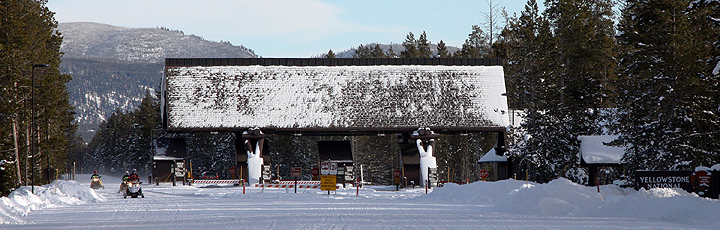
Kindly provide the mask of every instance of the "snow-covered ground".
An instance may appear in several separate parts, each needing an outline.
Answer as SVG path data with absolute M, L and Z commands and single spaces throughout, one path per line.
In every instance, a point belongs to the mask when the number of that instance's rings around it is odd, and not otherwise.
M 159 186 L 146 184 L 143 188 L 146 198 L 124 199 L 117 193 L 119 178 L 103 176 L 105 190 L 89 190 L 89 179 L 74 181 L 57 181 L 52 184 L 36 188 L 36 196 L 29 193 L 30 188 L 21 188 L 0 200 L 0 229 L 237 229 L 241 228 L 260 229 L 650 229 L 717 229 L 720 225 L 720 201 L 702 198 L 685 192 L 671 189 L 634 190 L 610 186 L 592 187 L 585 187 L 560 178 L 547 184 L 528 183 L 523 181 L 478 182 L 462 186 L 451 184 L 431 190 L 427 196 L 423 188 L 394 191 L 394 187 L 363 187 L 357 197 L 355 188 L 340 189 L 331 195 L 316 189 L 299 189 L 297 194 L 291 189 L 271 189 L 247 188 L 244 195 L 242 187 L 200 187 L 163 185 Z

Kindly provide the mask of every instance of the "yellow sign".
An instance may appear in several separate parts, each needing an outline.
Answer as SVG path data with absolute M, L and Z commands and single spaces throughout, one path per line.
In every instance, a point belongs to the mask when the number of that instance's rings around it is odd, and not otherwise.
M 335 191 L 336 189 L 336 180 L 337 176 L 335 175 L 321 175 L 321 190 L 324 191 Z

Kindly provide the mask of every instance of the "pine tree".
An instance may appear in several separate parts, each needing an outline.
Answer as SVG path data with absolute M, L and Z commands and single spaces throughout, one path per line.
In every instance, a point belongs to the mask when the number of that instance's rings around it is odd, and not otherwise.
M 547 111 L 556 106 L 549 103 L 560 94 L 553 88 L 554 82 L 549 81 L 555 75 L 558 68 L 557 59 L 557 39 L 553 36 L 549 21 L 542 16 L 535 0 L 528 0 L 524 10 L 519 18 L 511 18 L 502 33 L 504 46 L 507 50 L 503 51 L 507 57 L 507 68 L 508 102 L 511 108 L 523 109 L 525 121 L 518 130 L 513 130 L 517 138 L 513 140 L 514 146 L 509 152 L 510 156 L 520 160 L 521 167 L 528 172 L 529 179 L 536 181 L 548 181 L 562 175 L 553 165 L 557 164 L 557 159 L 552 159 L 557 147 L 545 145 L 555 138 L 549 131 L 557 127 L 557 118 L 547 116 Z
M 146 92 L 146 96 L 135 110 L 127 113 L 123 111 L 118 110 L 114 113 L 105 121 L 101 123 L 99 130 L 90 143 L 88 149 L 86 160 L 84 167 L 88 169 L 92 169 L 107 173 L 114 173 L 118 174 L 127 170 L 134 169 L 142 170 L 150 163 L 152 158 L 151 147 L 151 136 L 154 129 L 160 128 L 160 119 L 159 104 L 156 99 L 150 92 Z
M 507 58 L 506 73 L 508 92 L 508 101 L 510 108 L 524 110 L 524 122 L 518 130 L 511 130 L 516 138 L 511 140 L 514 144 L 508 154 L 520 160 L 521 165 L 525 170 L 529 170 L 528 174 L 533 181 L 546 181 L 556 176 L 553 169 L 545 166 L 552 164 L 548 159 L 554 149 L 544 149 L 544 144 L 554 137 L 547 134 L 548 126 L 554 126 L 556 122 L 544 115 L 550 106 L 546 101 L 558 94 L 551 94 L 549 90 L 553 88 L 553 83 L 543 79 L 551 79 L 558 67 L 557 60 L 557 39 L 553 36 L 549 22 L 540 13 L 535 0 L 528 0 L 524 10 L 519 18 L 510 18 L 502 34 L 502 44 L 508 50 L 501 50 Z M 525 176 L 522 172 L 521 179 Z
M 477 25 L 472 25 L 472 32 L 468 36 L 459 52 L 458 57 L 467 58 L 480 58 L 484 56 L 484 54 L 488 53 L 490 46 L 488 42 L 488 38 L 484 31 Z
M 711 70 L 714 63 L 709 62 L 717 57 L 718 52 L 717 41 L 720 35 L 717 22 L 712 21 L 709 16 L 719 14 L 713 9 L 718 9 L 717 3 L 705 5 L 700 1 L 692 3 L 684 0 L 669 0 L 654 2 L 628 0 L 622 11 L 622 16 L 619 27 L 618 45 L 622 53 L 619 66 L 621 94 L 618 101 L 622 114 L 622 133 L 618 145 L 629 146 L 625 158 L 630 173 L 640 169 L 680 169 L 691 170 L 697 166 L 709 166 L 718 162 L 718 146 L 717 141 L 718 119 L 717 110 L 717 87 L 718 83 L 717 76 L 712 76 Z
M 393 184 L 392 171 L 399 168 L 398 163 L 398 152 L 399 146 L 397 141 L 392 134 L 385 136 L 356 136 L 351 139 L 356 150 L 356 162 L 355 166 L 357 171 L 359 172 L 359 165 L 363 165 L 364 177 L 364 181 L 368 181 L 375 184 L 388 185 Z
M 326 59 L 327 58 L 336 58 L 336 54 L 330 49 L 326 55 L 324 55 Z
M 446 58 L 451 57 L 451 55 L 448 50 L 445 43 L 441 40 L 440 40 L 437 45 L 437 48 L 438 52 L 437 56 L 441 58 Z
M 417 44 L 417 42 L 414 37 L 414 34 L 410 31 L 408 35 L 407 35 L 405 40 L 402 45 L 406 49 L 403 51 L 401 51 L 400 56 L 402 58 L 412 58 L 419 57 L 419 52 Z
M 370 57 L 375 58 L 387 58 L 386 54 L 385 53 L 382 49 L 379 44 L 376 44 L 372 51 L 370 53 Z
M 427 58 L 431 57 L 433 53 L 430 47 L 430 43 L 427 39 L 427 36 L 424 30 L 423 32 L 420 36 L 416 42 L 416 46 L 418 51 L 418 56 L 416 57 L 423 58 Z
M 366 47 L 361 44 L 362 45 L 359 45 L 355 51 L 354 57 L 357 58 L 367 58 L 371 57 L 371 51 L 369 47 Z
M 55 31 L 57 24 L 53 17 L 54 13 L 45 6 L 46 1 L 17 0 L 19 1 L 0 1 L 0 84 L 0 135 L 7 138 L 0 139 L 0 161 L 5 163 L 0 171 L 0 195 L 5 195 L 22 184 L 29 184 L 28 176 L 34 174 L 25 172 L 34 170 L 36 184 L 46 183 L 55 176 L 55 168 L 63 171 L 66 167 L 64 158 L 69 146 L 69 133 L 74 133 L 74 127 L 70 122 L 72 108 L 69 104 L 65 83 L 70 82 L 71 76 L 59 74 L 61 35 Z M 28 167 L 26 162 L 19 159 L 26 159 L 32 148 L 26 145 L 30 139 L 28 135 L 33 130 L 35 134 L 37 167 Z M 31 95 L 31 75 L 35 76 L 35 95 Z M 35 113 L 31 114 L 32 98 L 35 99 Z M 37 64 L 48 64 L 47 68 L 33 68 Z M 30 125 L 34 116 L 35 126 Z M 49 172 L 51 178 L 46 178 Z
M 478 173 L 480 169 L 477 161 L 494 145 L 496 138 L 490 138 L 495 134 L 487 133 L 473 133 L 466 136 L 456 135 L 441 135 L 436 141 L 436 151 L 435 155 L 437 158 L 438 174 L 440 180 L 470 182 L 474 182 L 480 180 Z
M 392 44 L 391 44 L 387 52 L 386 51 L 386 56 L 389 58 L 397 58 L 398 56 L 394 51 L 392 47 Z

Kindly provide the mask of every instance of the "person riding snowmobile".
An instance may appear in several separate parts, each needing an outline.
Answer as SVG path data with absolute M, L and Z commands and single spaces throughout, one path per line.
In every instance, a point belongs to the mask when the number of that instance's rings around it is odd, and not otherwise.
M 137 174 L 137 170 L 135 169 L 133 169 L 131 174 L 130 174 L 128 178 L 129 180 L 130 181 L 134 183 L 137 182 L 139 182 L 139 175 Z
M 94 172 L 91 177 L 91 179 L 93 179 L 98 178 L 98 179 L 102 177 L 98 175 L 96 170 L 95 172 L 94 170 Z
M 128 187 L 124 190 L 126 191 L 123 196 L 125 199 L 127 196 L 131 196 L 132 198 L 136 198 L 140 196 L 144 198 L 144 193 L 143 195 L 142 190 L 139 185 L 141 183 L 139 180 L 139 176 L 137 173 L 136 169 L 133 169 L 131 174 L 129 175 L 128 180 L 129 180 Z
M 100 180 L 101 176 L 97 174 L 97 170 L 96 172 L 95 170 L 91 177 L 91 182 L 90 187 L 94 189 L 104 188 L 101 181 Z
M 117 192 L 119 193 L 123 191 L 128 188 L 127 187 L 129 182 L 129 172 L 127 171 L 125 171 L 125 173 L 123 177 L 122 176 L 122 180 L 119 191 Z

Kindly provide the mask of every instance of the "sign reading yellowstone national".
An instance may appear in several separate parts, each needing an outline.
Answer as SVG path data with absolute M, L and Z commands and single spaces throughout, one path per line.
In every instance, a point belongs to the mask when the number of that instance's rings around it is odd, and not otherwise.
M 636 171 L 637 178 L 637 182 L 639 182 L 639 186 L 646 189 L 657 188 L 681 188 L 691 193 L 693 190 L 690 177 L 694 173 L 691 171 Z

